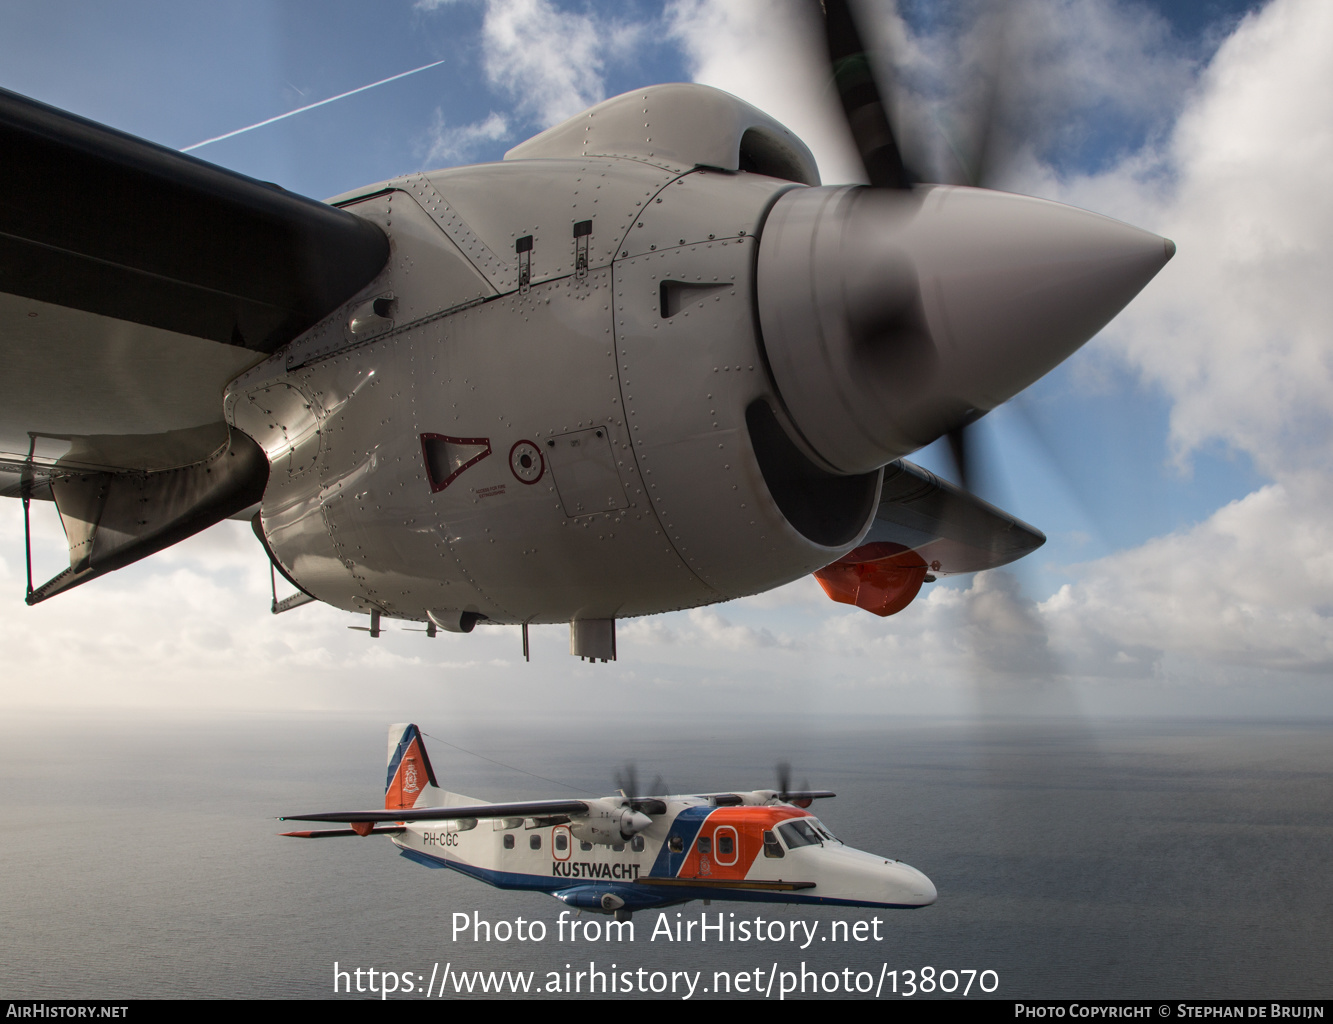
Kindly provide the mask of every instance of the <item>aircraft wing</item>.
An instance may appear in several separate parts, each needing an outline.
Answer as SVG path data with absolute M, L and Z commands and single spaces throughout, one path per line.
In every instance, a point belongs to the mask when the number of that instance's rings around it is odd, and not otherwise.
M 588 813 L 589 805 L 586 801 L 554 799 L 514 803 L 451 807 L 409 808 L 390 810 L 335 812 L 283 816 L 279 820 L 349 823 L 456 820 L 471 818 L 507 818 L 552 817 L 562 815 L 580 815 Z
M 886 466 L 879 504 L 872 527 L 861 543 L 892 542 L 916 551 L 932 571 L 947 573 L 973 572 L 995 568 L 1016 560 L 1045 544 L 1046 537 L 1039 530 L 905 459 Z
M 836 792 L 827 790 L 813 790 L 797 791 L 793 790 L 782 793 L 774 793 L 774 796 L 790 803 L 805 801 L 801 806 L 808 806 L 809 802 L 818 799 L 832 798 L 836 797 Z M 702 798 L 709 799 L 718 806 L 739 806 L 745 804 L 745 797 L 740 794 L 734 793 L 719 793 L 695 794 Z
M 0 353 L 7 371 L 0 383 L 0 495 L 54 498 L 70 538 L 71 569 L 29 594 L 30 604 L 155 551 L 258 501 L 267 477 L 267 462 L 249 439 L 230 436 L 222 414 L 222 391 L 227 382 L 335 310 L 374 278 L 388 260 L 389 244 L 381 229 L 357 216 L 0 89 Z

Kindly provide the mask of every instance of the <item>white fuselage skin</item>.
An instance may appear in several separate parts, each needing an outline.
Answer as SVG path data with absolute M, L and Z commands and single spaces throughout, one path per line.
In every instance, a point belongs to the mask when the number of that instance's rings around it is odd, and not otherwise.
M 618 847 L 581 843 L 570 835 L 570 825 L 539 826 L 531 819 L 497 819 L 488 821 L 411 823 L 410 811 L 405 811 L 406 830 L 392 839 L 401 849 L 439 861 L 498 887 L 536 890 L 557 894 L 580 887 L 604 886 L 621 893 L 642 878 L 668 876 L 684 881 L 700 876 L 695 848 L 700 817 L 725 828 L 732 808 L 716 808 L 702 797 L 666 797 L 667 814 L 659 815 L 634 840 Z M 815 883 L 812 887 L 786 892 L 719 888 L 706 891 L 642 885 L 638 889 L 669 903 L 698 898 L 897 908 L 923 907 L 936 901 L 936 888 L 924 874 L 905 863 L 857 850 L 831 838 L 793 849 L 776 829 L 774 835 L 783 845 L 783 857 L 758 856 L 727 871 L 718 855 L 712 878 L 734 877 L 739 881 L 798 881 Z M 770 793 L 745 794 L 748 807 L 772 806 L 777 820 L 802 820 L 817 824 L 817 819 L 789 805 L 774 803 Z M 686 835 L 684 847 L 674 860 L 663 848 L 673 833 Z M 458 794 L 443 795 L 449 805 L 477 805 L 479 801 Z M 681 830 L 678 824 L 691 816 L 696 823 Z

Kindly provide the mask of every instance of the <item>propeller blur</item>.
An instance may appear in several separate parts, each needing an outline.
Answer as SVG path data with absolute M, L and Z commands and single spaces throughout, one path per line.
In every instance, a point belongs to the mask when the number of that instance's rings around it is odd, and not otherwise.
M 911 909 L 934 903 L 937 893 L 927 876 L 902 862 L 848 848 L 805 809 L 814 799 L 834 797 L 830 791 L 789 792 L 784 778 L 778 790 L 632 798 L 626 793 L 595 799 L 562 799 L 490 804 L 440 788 L 416 724 L 390 725 L 384 810 L 288 815 L 280 820 L 338 823 L 348 827 L 282 833 L 301 838 L 388 835 L 402 856 L 429 867 L 453 869 L 497 887 L 547 893 L 574 908 L 612 914 L 624 921 L 636 910 L 684 903 L 696 899 Z

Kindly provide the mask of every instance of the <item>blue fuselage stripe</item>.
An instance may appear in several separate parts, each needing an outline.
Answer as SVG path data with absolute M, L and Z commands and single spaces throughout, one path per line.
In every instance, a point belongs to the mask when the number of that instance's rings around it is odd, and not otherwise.
M 890 909 L 918 909 L 917 905 L 853 900 L 808 895 L 797 892 L 777 892 L 758 890 L 703 888 L 697 889 L 677 886 L 663 887 L 639 884 L 629 881 L 588 882 L 580 886 L 569 879 L 487 869 L 434 856 L 420 851 L 399 847 L 400 853 L 406 858 L 429 867 L 449 868 L 498 888 L 544 892 L 549 894 L 581 887 L 599 890 L 629 888 L 642 895 L 643 904 L 674 904 L 699 899 L 724 900 L 742 902 L 824 905 Z M 701 823 L 701 819 L 695 825 L 690 841 Z M 654 869 L 654 877 L 663 877 Z M 712 808 L 698 808 L 710 813 Z
M 679 812 L 670 827 L 668 840 L 662 843 L 652 868 L 651 875 L 655 877 L 673 877 L 678 873 L 690 851 L 697 835 L 707 817 L 716 809 L 711 806 L 705 805 L 688 807 Z M 682 841 L 681 852 L 673 854 L 670 850 L 671 837 L 679 837 Z

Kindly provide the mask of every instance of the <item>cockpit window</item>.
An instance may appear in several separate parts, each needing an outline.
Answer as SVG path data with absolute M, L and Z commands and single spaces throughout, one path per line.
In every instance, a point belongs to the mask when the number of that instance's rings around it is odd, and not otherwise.
M 808 819 L 810 823 L 823 838 L 828 841 L 837 842 L 841 844 L 841 842 L 822 822 L 817 819 Z
M 789 849 L 794 849 L 805 846 L 818 845 L 822 846 L 823 840 L 811 823 L 803 818 L 785 822 L 778 826 L 778 830 Z
M 772 858 L 781 858 L 785 857 L 785 852 L 782 846 L 773 832 L 765 830 L 763 833 L 763 848 L 765 857 Z

